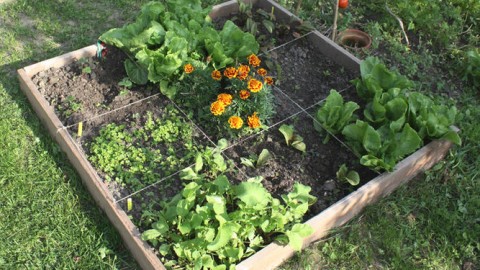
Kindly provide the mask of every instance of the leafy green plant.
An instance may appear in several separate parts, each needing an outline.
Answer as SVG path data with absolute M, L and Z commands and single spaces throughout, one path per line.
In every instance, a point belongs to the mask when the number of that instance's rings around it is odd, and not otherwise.
M 303 137 L 299 136 L 299 135 L 294 133 L 294 127 L 291 125 L 282 124 L 282 125 L 279 129 L 279 130 L 283 135 L 286 141 L 286 144 L 304 153 L 305 153 L 306 149 L 306 145 L 303 141 Z
M 161 117 L 155 118 L 151 112 L 147 112 L 142 121 L 143 127 L 139 127 L 135 122 L 125 125 L 119 125 L 112 123 L 101 129 L 99 136 L 95 137 L 89 147 L 90 152 L 89 159 L 103 174 L 107 181 L 114 181 L 133 190 L 138 190 L 189 165 L 192 161 L 198 150 L 193 144 L 193 129 L 189 124 L 179 117 L 178 113 L 173 107 L 168 106 Z M 178 145 L 184 145 L 180 149 Z
M 463 67 L 461 72 L 462 74 L 462 79 L 465 81 L 471 82 L 475 87 L 480 87 L 480 52 L 479 48 L 474 50 L 470 50 L 465 53 L 465 59 L 462 63 Z
M 342 164 L 336 174 L 337 179 L 342 182 L 347 182 L 353 186 L 355 186 L 359 184 L 360 182 L 360 177 L 358 173 L 354 170 L 349 170 L 346 164 Z
M 311 188 L 297 183 L 291 192 L 282 196 L 280 200 L 275 198 L 262 186 L 260 177 L 252 178 L 237 185 L 230 184 L 226 176 L 222 173 L 226 167 L 222 164 L 223 158 L 212 164 L 205 160 L 211 160 L 212 153 L 222 155 L 215 149 L 206 154 L 197 156 L 195 165 L 182 171 L 181 178 L 186 182 L 183 190 L 171 200 L 162 203 L 162 209 L 155 215 L 156 219 L 152 221 L 151 228 L 142 233 L 142 239 L 149 241 L 157 248 L 159 253 L 166 258 L 164 264 L 168 267 L 183 267 L 187 269 L 234 269 L 236 263 L 249 256 L 266 244 L 276 239 L 280 242 L 291 245 L 296 251 L 302 247 L 302 238 L 311 234 L 313 230 L 310 226 L 299 223 L 309 207 L 317 199 L 309 194 Z
M 143 6 L 141 12 L 134 22 L 123 27 L 112 29 L 103 34 L 99 39 L 108 44 L 113 45 L 125 51 L 129 57 L 125 62 L 125 67 L 130 80 L 137 84 L 144 84 L 148 81 L 159 83 L 161 92 L 172 99 L 178 91 L 172 83 L 183 79 L 183 68 L 186 64 L 190 64 L 196 68 L 202 68 L 208 64 L 218 69 L 258 51 L 259 45 L 251 34 L 242 32 L 232 21 L 227 21 L 221 31 L 215 30 L 211 25 L 211 20 L 208 16 L 210 8 L 202 8 L 199 0 L 191 1 L 187 0 L 177 1 L 170 0 L 163 2 L 150 2 Z M 202 61 L 208 57 L 209 62 L 205 63 Z
M 267 149 L 263 149 L 259 155 L 252 155 L 248 158 L 241 157 L 241 164 L 255 169 L 264 166 L 272 157 L 271 153 Z
M 383 169 L 388 171 L 392 170 L 398 161 L 408 154 L 412 153 L 422 145 L 422 140 L 417 133 L 408 123 L 398 132 L 390 129 L 389 125 L 385 125 L 378 129 L 374 128 L 366 122 L 357 119 L 356 123 L 348 125 L 343 129 L 342 133 L 349 144 L 357 155 L 361 156 L 360 163 L 365 166 L 378 170 Z
M 79 111 L 82 110 L 82 105 L 74 96 L 70 95 L 69 95 L 61 106 L 59 106 L 59 109 L 64 117 L 69 117 L 74 113 Z
M 355 116 L 353 114 L 356 110 L 360 108 L 355 102 L 348 102 L 344 103 L 343 97 L 335 90 L 331 90 L 329 95 L 324 103 L 317 111 L 315 115 L 314 123 L 314 127 L 318 132 L 323 133 L 326 129 L 327 133 L 325 135 L 324 143 L 327 143 L 330 137 L 329 133 L 336 134 L 340 133 L 344 126 L 350 123 L 355 120 Z

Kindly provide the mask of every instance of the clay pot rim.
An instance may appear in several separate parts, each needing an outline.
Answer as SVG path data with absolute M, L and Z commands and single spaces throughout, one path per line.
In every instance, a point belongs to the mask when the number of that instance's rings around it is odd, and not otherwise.
M 370 36 L 367 33 L 357 29 L 344 29 L 346 30 L 340 32 L 337 37 L 336 42 L 341 45 L 348 48 L 357 50 L 362 49 L 367 49 L 371 46 L 372 40 Z M 348 37 L 351 38 L 355 38 L 365 44 L 364 46 L 360 47 L 352 47 L 344 44 L 344 40 Z

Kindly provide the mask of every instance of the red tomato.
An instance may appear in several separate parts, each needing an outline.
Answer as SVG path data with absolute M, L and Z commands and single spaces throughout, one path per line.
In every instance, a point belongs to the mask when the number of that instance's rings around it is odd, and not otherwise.
M 339 3 L 339 8 L 340 8 L 344 9 L 348 7 L 348 0 L 340 0 Z

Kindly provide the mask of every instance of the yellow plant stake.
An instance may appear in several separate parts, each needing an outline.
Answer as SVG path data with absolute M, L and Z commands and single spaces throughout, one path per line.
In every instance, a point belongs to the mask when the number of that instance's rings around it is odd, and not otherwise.
M 78 134 L 77 132 L 78 137 L 81 137 L 83 132 L 83 122 L 80 122 L 78 125 Z
M 133 207 L 132 199 L 130 198 L 128 198 L 127 201 L 127 211 L 131 211 Z

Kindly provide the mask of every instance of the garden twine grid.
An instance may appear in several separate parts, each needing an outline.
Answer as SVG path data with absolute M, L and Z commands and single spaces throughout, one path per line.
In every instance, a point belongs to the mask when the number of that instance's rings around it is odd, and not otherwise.
M 299 111 L 272 125 L 262 130 L 238 140 L 221 151 L 222 155 L 227 159 L 229 159 L 224 152 L 256 136 L 272 129 L 272 128 L 284 123 L 290 119 L 293 118 L 302 113 L 306 114 L 314 121 L 318 121 L 306 110 L 308 110 L 324 102 L 325 98 L 322 99 L 314 104 L 304 108 L 294 100 L 280 88 L 275 85 L 273 89 L 289 100 L 294 105 L 300 109 Z M 92 117 L 76 123 L 58 128 L 57 133 L 62 129 L 66 130 L 77 126 L 81 123 L 90 121 L 122 110 L 139 103 L 143 102 L 161 95 L 161 92 L 153 95 L 146 97 L 112 110 Z M 172 174 L 162 178 L 156 182 L 149 185 L 137 191 L 131 193 L 126 196 L 120 198 L 113 201 L 114 203 L 118 203 L 132 197 L 169 179 L 179 174 L 183 169 Z M 216 143 L 191 119 L 188 116 L 174 101 L 169 100 L 198 131 L 208 140 L 211 145 L 217 147 Z M 313 32 L 309 32 L 301 36 L 267 51 L 266 53 L 268 53 L 304 38 Z M 329 135 L 333 137 L 349 150 L 352 151 L 350 147 L 349 147 L 336 136 L 327 131 Z M 249 178 L 235 163 L 233 164 L 244 177 Z M 85 153 L 80 145 L 73 139 L 78 150 Z M 351 88 L 353 86 L 349 86 L 339 91 L 341 93 Z M 185 168 L 193 167 L 196 164 L 191 164 Z M 263 55 L 263 53 L 258 55 Z

